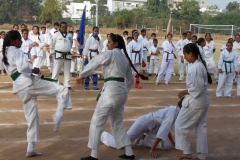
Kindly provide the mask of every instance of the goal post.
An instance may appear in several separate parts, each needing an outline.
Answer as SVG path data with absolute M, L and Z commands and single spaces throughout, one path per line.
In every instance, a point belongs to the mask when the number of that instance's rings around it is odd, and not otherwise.
M 233 35 L 240 32 L 240 27 L 233 25 L 211 25 L 195 24 L 190 24 L 189 30 L 194 34 L 199 36 L 201 34 L 209 33 L 223 35 L 230 35 L 232 39 Z

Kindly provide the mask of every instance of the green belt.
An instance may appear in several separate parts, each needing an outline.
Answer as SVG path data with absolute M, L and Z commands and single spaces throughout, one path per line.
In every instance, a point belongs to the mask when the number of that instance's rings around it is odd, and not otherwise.
M 104 79 L 104 82 L 113 81 L 123 82 L 126 80 L 123 78 L 114 77 L 111 77 Z M 101 96 L 102 89 L 101 89 L 96 99 L 97 102 Z
M 225 69 L 226 75 L 228 73 L 227 70 L 227 63 L 228 63 L 230 64 L 234 62 L 232 61 L 227 61 L 223 60 L 223 61 L 225 64 Z M 230 66 L 230 73 L 232 73 L 231 64 Z
M 11 75 L 12 80 L 14 81 L 22 74 L 20 73 L 17 71 Z M 52 82 L 58 82 L 58 80 L 56 80 L 49 78 L 44 78 L 43 74 L 41 77 L 42 80 L 44 80 Z
M 142 47 L 145 49 L 148 51 L 147 47 Z
M 29 53 L 23 53 L 27 55 L 28 59 L 31 59 L 31 54 Z

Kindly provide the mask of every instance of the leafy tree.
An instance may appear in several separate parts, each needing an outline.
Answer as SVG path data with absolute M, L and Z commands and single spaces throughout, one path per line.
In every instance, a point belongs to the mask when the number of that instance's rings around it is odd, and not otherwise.
M 240 9 L 240 3 L 236 2 L 238 1 L 232 1 L 234 2 L 229 2 L 227 6 L 226 5 L 226 9 L 228 12 L 238 9 Z
M 170 10 L 168 6 L 167 0 L 148 0 L 146 6 L 146 8 L 149 16 L 150 14 L 152 17 L 165 18 L 169 17 Z
M 124 9 L 120 11 L 116 14 L 115 15 L 115 21 L 116 27 L 125 28 L 130 28 L 133 23 L 132 23 L 134 19 L 134 12 L 131 10 Z
M 110 13 L 108 7 L 103 5 L 104 4 L 100 3 L 98 5 L 98 15 L 101 16 L 106 16 L 110 15 Z M 92 6 L 91 10 L 90 8 L 91 15 L 95 16 L 96 14 L 96 7 L 95 5 L 93 6 Z
M 42 11 L 40 17 L 40 21 L 42 22 L 46 20 L 52 20 L 52 22 L 62 19 L 62 14 L 65 10 L 67 13 L 67 10 L 66 5 L 62 5 L 66 3 L 64 2 L 62 3 L 58 0 L 45 0 L 44 5 L 44 6 L 41 11 Z
M 200 15 L 201 17 L 200 7 L 198 1 L 194 0 L 183 0 L 183 2 L 177 6 L 177 11 L 174 11 L 173 13 L 173 17 L 176 18 L 183 20 L 187 20 L 192 22 L 195 23 L 199 23 Z
M 1 0 L 0 3 L 0 24 L 5 23 L 21 23 L 32 22 L 34 21 L 33 16 L 35 16 L 35 17 L 39 15 L 41 10 L 40 9 L 41 4 L 42 0 L 37 0 L 39 1 L 33 0 L 10 0 L 12 1 L 6 0 Z

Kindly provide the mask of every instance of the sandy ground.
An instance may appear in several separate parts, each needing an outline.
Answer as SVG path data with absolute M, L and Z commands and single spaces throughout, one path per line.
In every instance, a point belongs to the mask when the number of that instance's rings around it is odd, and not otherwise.
M 43 96 L 38 96 L 38 105 L 40 120 L 40 140 L 36 145 L 35 149 L 43 153 L 41 157 L 35 157 L 30 159 L 43 160 L 78 160 L 83 156 L 88 156 L 91 151 L 87 147 L 89 125 L 95 107 L 97 103 L 95 99 L 99 91 L 90 90 L 88 91 L 83 90 L 83 86 L 75 89 L 71 94 L 73 105 L 73 110 L 66 111 L 58 133 L 53 132 L 53 126 L 52 115 L 55 111 L 57 103 L 55 99 Z M 211 105 L 208 112 L 208 118 L 207 127 L 208 131 L 209 153 L 206 159 L 213 160 L 235 160 L 240 159 L 240 142 L 239 138 L 240 130 L 239 124 L 240 112 L 239 104 L 240 100 L 235 98 L 223 98 L 219 99 L 215 97 L 216 83 L 209 86 L 210 91 Z M 12 86 L 11 79 L 7 76 L 0 76 L 0 160 L 25 160 L 27 142 L 26 141 L 26 131 L 27 127 L 22 108 L 22 103 L 17 95 L 11 94 Z M 143 89 L 139 90 L 134 88 L 130 91 L 128 100 L 125 107 L 124 120 L 124 125 L 127 130 L 139 116 L 152 112 L 170 105 L 174 105 L 178 103 L 177 93 L 185 88 L 185 83 L 172 83 L 168 88 L 163 84 L 156 86 L 150 81 L 141 83 Z M 124 153 L 124 149 L 118 150 L 109 148 L 101 144 L 99 152 L 99 160 L 118 160 L 118 156 Z M 136 160 L 150 160 L 149 151 L 150 148 L 142 147 L 138 147 L 132 144 Z M 157 150 L 156 152 L 160 157 L 161 160 L 176 160 L 175 155 L 182 153 L 173 148 L 167 151 Z M 191 135 L 192 140 L 191 142 L 193 155 L 196 155 L 195 133 L 192 130 Z M 107 121 L 104 130 L 111 132 L 110 125 Z M 233 92 L 234 97 L 236 94 L 236 85 L 234 85 Z M 74 83 L 74 77 L 70 82 Z M 100 87 L 103 86 L 101 82 Z M 174 136 L 174 129 L 172 133 Z

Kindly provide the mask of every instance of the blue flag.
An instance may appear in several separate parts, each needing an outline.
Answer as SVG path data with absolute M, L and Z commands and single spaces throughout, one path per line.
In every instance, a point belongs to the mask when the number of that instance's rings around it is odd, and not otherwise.
M 78 34 L 78 35 L 77 39 L 80 45 L 79 53 L 82 54 L 84 46 L 84 41 L 85 27 L 86 12 L 86 5 L 83 11 L 82 16 L 80 23 Z

